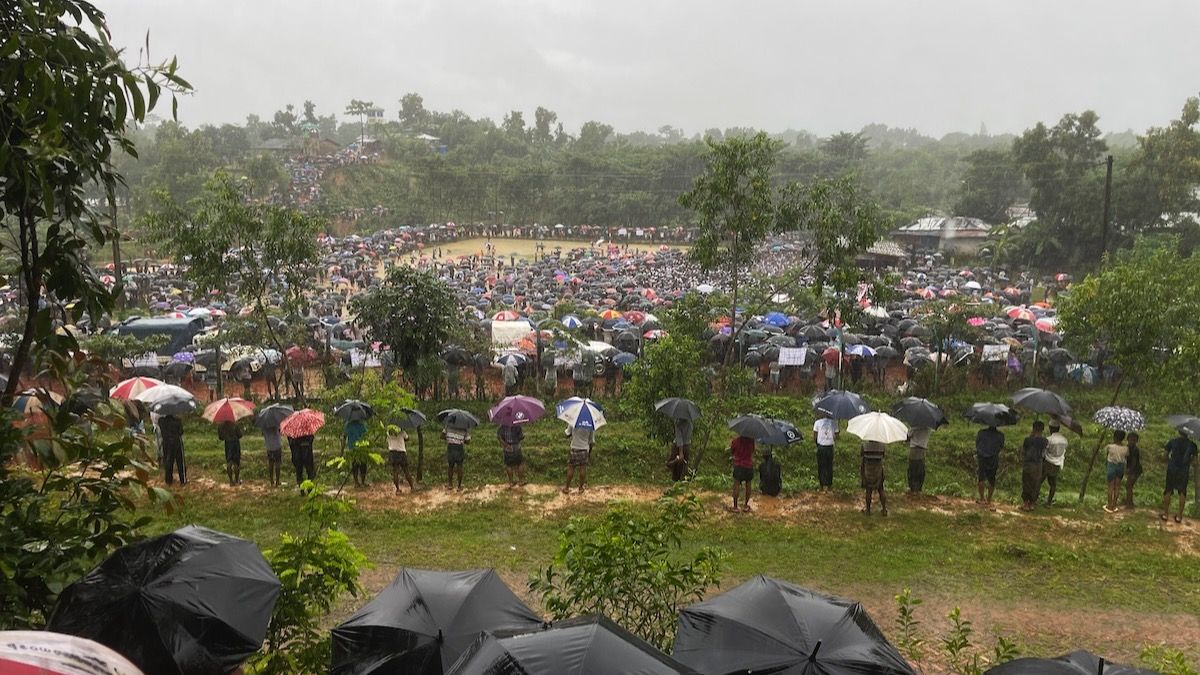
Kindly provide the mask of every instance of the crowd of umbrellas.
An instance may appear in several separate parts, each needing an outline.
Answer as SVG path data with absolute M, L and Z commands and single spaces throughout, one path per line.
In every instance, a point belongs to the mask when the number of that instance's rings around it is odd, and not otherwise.
M 338 675 L 609 675 L 613 673 L 732 675 L 751 672 L 780 673 L 915 675 L 916 671 L 886 638 L 861 604 L 762 575 L 679 611 L 674 647 L 666 654 L 601 614 L 558 621 L 547 621 L 520 599 L 492 569 L 441 571 L 401 568 L 389 585 L 332 630 L 331 674 Z M 125 675 L 222 675 L 238 668 L 262 646 L 282 586 L 254 543 L 202 527 L 188 526 L 174 532 L 123 547 L 63 591 L 49 619 L 48 633 L 0 634 L 7 638 L 0 648 L 0 666 L 29 666 L 30 646 L 54 639 L 59 650 L 76 650 L 109 672 Z M 1083 651 L 1052 659 L 1021 659 L 991 668 L 989 675 L 1139 675 L 1150 672 L 1110 663 Z M 58 634 L 83 638 L 66 642 Z

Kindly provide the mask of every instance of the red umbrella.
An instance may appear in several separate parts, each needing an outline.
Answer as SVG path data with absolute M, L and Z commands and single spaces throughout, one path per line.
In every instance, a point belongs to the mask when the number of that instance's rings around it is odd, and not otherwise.
M 120 382 L 110 389 L 109 396 L 116 399 L 128 400 L 149 389 L 164 384 L 164 382 L 153 378 L 145 377 L 135 377 Z
M 628 311 L 624 313 L 624 319 L 635 325 L 639 325 L 645 321 L 646 317 L 644 312 L 633 310 L 635 311 Z
M 827 363 L 831 365 L 837 365 L 842 358 L 840 350 L 834 347 L 829 347 L 823 351 L 821 357 Z
M 493 315 L 492 320 L 497 321 L 515 321 L 521 318 L 517 312 L 510 310 L 502 310 Z
M 660 329 L 653 329 L 655 330 L 646 331 L 643 335 L 644 338 L 650 340 L 655 340 L 666 336 L 668 334 L 666 332 Z
M 306 408 L 296 412 L 284 419 L 280 426 L 281 433 L 290 438 L 295 438 L 314 435 L 325 423 L 325 416 L 322 412 Z
M 1009 307 L 1005 312 L 1008 317 L 1015 320 L 1019 320 L 1033 323 L 1036 318 L 1032 311 L 1025 307 Z
M 241 398 L 232 397 L 219 399 L 209 404 L 202 413 L 203 418 L 215 424 L 226 422 L 234 422 L 252 415 L 256 404 Z

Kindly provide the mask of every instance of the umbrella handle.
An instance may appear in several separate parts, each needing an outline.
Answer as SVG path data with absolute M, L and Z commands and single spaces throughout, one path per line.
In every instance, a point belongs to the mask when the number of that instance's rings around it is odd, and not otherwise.
M 809 656 L 809 662 L 815 662 L 818 653 L 823 643 L 823 640 L 818 640 Z

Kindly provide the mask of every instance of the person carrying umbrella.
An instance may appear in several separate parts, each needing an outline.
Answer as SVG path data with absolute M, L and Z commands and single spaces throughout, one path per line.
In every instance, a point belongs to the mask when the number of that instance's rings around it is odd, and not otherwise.
M 217 424 L 217 433 L 219 440 L 224 441 L 224 452 L 227 476 L 230 485 L 240 485 L 241 436 L 242 432 L 236 421 L 228 420 Z
M 1164 491 L 1162 512 L 1159 517 L 1163 522 L 1167 520 L 1171 498 L 1172 494 L 1178 494 L 1178 508 L 1174 519 L 1175 523 L 1181 523 L 1185 504 L 1191 466 L 1195 463 L 1198 452 L 1197 446 L 1188 436 L 1187 430 L 1181 426 L 1178 430 L 1178 435 L 1167 443 L 1165 447 L 1167 455 L 1166 484 Z
M 1123 481 L 1129 452 L 1125 444 L 1126 432 L 1117 428 L 1113 433 L 1113 442 L 1106 446 L 1107 505 L 1104 507 L 1106 512 L 1113 513 L 1118 510 L 1117 504 L 1119 499 L 1121 485 Z
M 751 483 L 753 476 L 753 460 L 755 441 L 751 437 L 739 435 L 731 441 L 730 448 L 733 467 L 732 475 L 733 479 L 732 498 L 732 506 L 727 509 L 731 512 L 738 512 L 738 492 L 744 487 L 744 500 L 740 510 L 747 513 L 751 511 L 750 503 Z
M 363 420 L 355 418 L 346 421 L 344 431 L 345 450 L 350 451 L 356 450 L 364 441 L 367 431 L 367 426 Z M 356 487 L 367 487 L 367 473 L 368 467 L 366 462 L 355 459 L 351 464 L 351 470 L 354 481 Z
M 392 471 L 392 479 L 396 494 L 400 494 L 400 476 L 403 475 L 410 488 L 410 492 L 415 490 L 415 485 L 408 466 L 406 443 L 408 436 L 407 432 L 397 425 L 389 424 L 386 428 L 389 461 Z
M 1033 511 L 1039 497 L 1040 487 L 1042 480 L 1042 468 L 1044 464 L 1048 441 L 1043 435 L 1044 425 L 1042 421 L 1038 420 L 1033 422 L 1030 435 L 1024 439 L 1022 446 L 1022 511 Z
M 522 427 L 518 425 L 502 425 L 497 428 L 497 437 L 501 444 L 503 453 L 503 461 L 510 488 L 526 484 L 524 473 L 524 460 L 521 445 L 524 438 L 524 432 Z
M 690 459 L 690 446 L 692 439 L 694 425 L 691 419 L 686 417 L 673 419 L 674 432 L 671 455 L 666 465 L 671 469 L 673 481 L 678 482 L 686 478 Z
M 562 490 L 562 494 L 568 494 L 574 477 L 577 471 L 579 477 L 578 484 L 578 492 L 583 493 L 586 487 L 587 468 L 594 443 L 594 429 L 588 426 L 572 425 L 568 424 L 564 434 L 570 438 L 566 482 Z
M 261 409 L 255 420 L 255 424 L 260 428 L 263 437 L 268 466 L 268 481 L 271 486 L 279 486 L 281 482 L 282 446 L 282 436 L 278 425 L 294 411 L 288 406 L 276 404 Z
M 823 411 L 818 411 L 816 420 L 813 426 L 813 436 L 816 446 L 817 472 L 820 491 L 829 491 L 832 485 L 833 475 L 834 444 L 839 432 L 837 421 Z
M 454 479 L 457 474 L 457 491 L 462 492 L 463 471 L 465 460 L 465 445 L 472 440 L 468 429 L 448 426 L 443 428 L 442 437 L 447 442 L 447 459 L 448 467 L 447 490 L 454 490 Z
M 1049 484 L 1048 493 L 1045 502 L 1045 506 L 1051 506 L 1054 502 L 1057 486 L 1057 480 L 1065 461 L 1065 454 L 1069 445 L 1069 441 L 1065 435 L 1061 433 L 1060 427 L 1056 420 L 1052 420 L 1049 426 L 1049 433 L 1042 466 L 1042 481 Z
M 160 433 L 163 462 L 165 473 L 165 481 L 168 486 L 173 485 L 173 472 L 177 470 L 180 485 L 186 485 L 186 468 L 184 459 L 183 428 L 182 422 L 175 414 L 164 414 L 159 416 L 156 426 Z

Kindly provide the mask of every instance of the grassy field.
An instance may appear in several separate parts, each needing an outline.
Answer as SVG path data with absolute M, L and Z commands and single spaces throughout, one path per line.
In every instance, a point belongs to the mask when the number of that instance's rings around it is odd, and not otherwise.
M 862 601 L 888 634 L 895 614 L 892 596 L 907 586 L 926 603 L 917 611 L 929 638 L 945 632 L 945 614 L 956 605 L 976 624 L 982 644 L 990 646 L 994 635 L 1013 637 L 1024 653 L 1043 655 L 1084 647 L 1124 661 L 1134 660 L 1143 645 L 1160 642 L 1189 650 L 1192 660 L 1200 659 L 1200 536 L 1194 520 L 1163 525 L 1155 516 L 1163 479 L 1161 447 L 1173 432 L 1158 418 L 1142 435 L 1147 471 L 1136 491 L 1137 509 L 1113 515 L 1102 512 L 1103 483 L 1094 473 L 1087 500 L 1077 503 L 1078 488 L 1096 437 L 1072 438 L 1057 505 L 1029 515 L 1019 512 L 1020 470 L 1015 452 L 1029 425 L 1007 428 L 1008 443 L 993 508 L 973 504 L 973 427 L 954 414 L 954 422 L 935 433 L 929 455 L 928 496 L 904 497 L 904 454 L 895 446 L 886 464 L 891 517 L 860 515 L 861 494 L 857 487 L 857 444 L 844 433 L 837 446 L 834 493 L 817 495 L 812 440 L 783 449 L 778 455 L 784 468 L 785 494 L 777 499 L 755 497 L 756 513 L 730 515 L 722 509 L 728 484 L 727 437 L 712 438 L 693 485 L 708 506 L 702 527 L 687 536 L 688 546 L 720 545 L 731 553 L 725 587 L 761 572 Z M 526 449 L 531 485 L 515 490 L 504 489 L 499 446 L 489 425 L 477 430 L 467 455 L 465 492 L 445 490 L 444 444 L 433 435 L 426 439 L 426 490 L 395 495 L 384 469 L 374 469 L 370 488 L 346 490 L 360 507 L 344 521 L 344 529 L 375 565 L 363 578 L 370 593 L 385 585 L 401 565 L 439 568 L 496 567 L 520 593 L 530 572 L 552 559 L 559 529 L 572 516 L 600 513 L 613 500 L 648 502 L 667 489 L 666 448 L 646 438 L 640 424 L 614 416 L 598 434 L 588 493 L 566 496 L 558 493 L 566 452 L 561 423 L 549 419 L 527 427 Z M 283 530 L 296 527 L 299 498 L 293 487 L 266 487 L 261 437 L 251 433 L 244 439 L 243 486 L 224 486 L 223 458 L 212 427 L 191 422 L 186 440 L 192 484 L 178 491 L 184 502 L 176 513 L 158 515 L 154 527 L 164 531 L 191 522 L 243 535 L 269 548 Z M 806 428 L 812 424 L 806 401 L 796 397 L 760 397 L 761 406 Z M 1081 390 L 1066 393 L 1084 420 L 1111 392 Z M 318 439 L 318 451 L 326 460 L 338 451 L 336 419 Z M 963 410 L 978 394 L 942 399 L 947 411 Z M 329 618 L 332 623 L 355 609 L 362 600 L 348 600 Z M 332 490 L 334 476 L 328 470 L 317 482 Z M 450 404 L 426 403 L 421 408 L 430 414 Z M 482 413 L 485 403 L 454 402 Z

